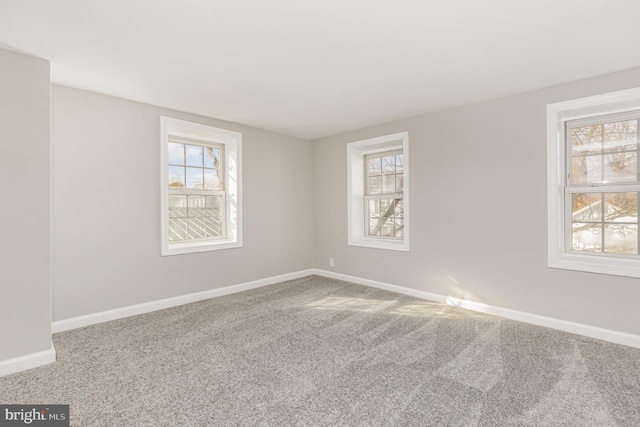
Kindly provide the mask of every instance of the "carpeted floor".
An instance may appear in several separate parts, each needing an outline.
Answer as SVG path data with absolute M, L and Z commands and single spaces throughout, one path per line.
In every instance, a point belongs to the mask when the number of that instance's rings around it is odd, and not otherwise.
M 0 403 L 70 403 L 72 426 L 211 426 L 242 425 L 287 426 L 291 425 L 446 426 L 640 426 L 640 350 L 621 346 L 345 282 L 313 276 L 250 291 L 57 334 L 53 338 L 59 360 L 55 364 L 0 379 Z

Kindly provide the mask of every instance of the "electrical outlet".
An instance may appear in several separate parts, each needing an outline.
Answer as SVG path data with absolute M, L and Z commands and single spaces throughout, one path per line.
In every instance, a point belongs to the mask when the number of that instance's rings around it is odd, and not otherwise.
M 329 267 L 334 267 L 334 259 L 330 257 L 329 260 Z

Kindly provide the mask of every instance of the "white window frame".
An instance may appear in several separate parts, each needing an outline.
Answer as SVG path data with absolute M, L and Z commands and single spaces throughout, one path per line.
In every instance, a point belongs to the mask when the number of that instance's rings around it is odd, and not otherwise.
M 547 105 L 547 181 L 548 215 L 548 267 L 606 274 L 633 277 L 640 277 L 640 257 L 591 254 L 571 252 L 570 240 L 566 238 L 570 220 L 569 191 L 566 179 L 569 173 L 567 165 L 568 151 L 565 141 L 566 137 L 567 122 L 582 119 L 591 119 L 601 116 L 624 113 L 640 109 L 640 88 L 626 90 L 567 101 Z
M 348 245 L 389 250 L 410 251 L 410 223 L 409 148 L 409 135 L 407 131 L 393 134 L 347 143 L 347 152 L 348 226 Z M 365 155 L 382 152 L 402 149 L 403 157 L 403 194 L 404 216 L 404 238 L 379 237 L 369 236 L 367 230 L 365 196 L 366 187 L 365 180 Z
M 160 121 L 160 165 L 161 177 L 160 181 L 161 189 L 161 255 L 165 256 L 218 250 L 242 247 L 242 133 L 197 123 L 161 116 Z M 180 242 L 170 242 L 168 230 L 168 201 L 170 192 L 168 184 L 168 146 L 172 139 L 196 140 L 201 145 L 223 146 L 223 188 L 225 204 L 224 221 L 224 237 Z

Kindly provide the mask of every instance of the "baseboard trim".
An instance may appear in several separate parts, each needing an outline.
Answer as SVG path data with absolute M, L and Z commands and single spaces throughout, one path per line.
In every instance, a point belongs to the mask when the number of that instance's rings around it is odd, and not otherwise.
M 534 314 L 457 298 L 413 289 L 391 284 L 320 269 L 314 269 L 314 274 L 321 276 L 350 282 L 395 292 L 423 299 L 460 307 L 474 311 L 490 314 L 513 320 L 546 327 L 632 347 L 640 348 L 640 336 L 636 335 L 602 328 Z
M 56 333 L 137 315 L 257 288 L 314 275 L 346 281 L 441 303 L 531 324 L 542 326 L 636 348 L 640 348 L 640 336 L 636 335 L 529 313 L 520 311 L 409 288 L 392 284 L 320 269 L 308 269 L 258 280 L 180 296 L 115 309 L 53 322 L 52 333 Z M 0 376 L 55 362 L 55 349 L 50 350 L 0 362 Z M 19 367 L 12 371 L 10 367 L 14 365 Z
M 142 314 L 199 301 L 231 294 L 253 289 L 277 283 L 309 276 L 314 273 L 314 269 L 310 269 L 266 278 L 253 281 L 180 296 L 144 303 L 119 308 L 52 322 L 52 333 L 56 333 L 110 321 Z
M 52 342 L 50 349 L 21 356 L 1 361 L 0 362 L 0 377 L 50 364 L 56 361 L 56 352 Z

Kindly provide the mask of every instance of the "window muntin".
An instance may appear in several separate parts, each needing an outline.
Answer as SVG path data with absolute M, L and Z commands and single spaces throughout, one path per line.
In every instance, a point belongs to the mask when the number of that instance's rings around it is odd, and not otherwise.
M 640 187 L 640 179 L 637 162 L 639 145 L 638 140 L 638 122 L 640 118 L 640 110 L 620 114 L 600 116 L 566 122 L 565 142 L 567 153 L 565 207 L 567 211 L 565 231 L 566 245 L 570 253 L 605 256 L 638 257 L 639 228 L 638 223 L 638 206 Z
M 403 154 L 401 149 L 365 155 L 365 211 L 366 217 L 365 221 L 366 233 L 368 237 L 399 239 L 404 238 L 403 173 Z

